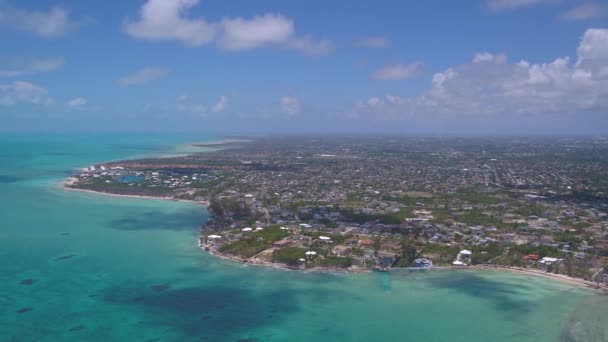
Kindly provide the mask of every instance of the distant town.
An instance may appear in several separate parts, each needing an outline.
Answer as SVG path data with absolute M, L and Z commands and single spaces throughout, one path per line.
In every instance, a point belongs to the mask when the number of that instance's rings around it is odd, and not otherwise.
M 608 283 L 608 140 L 597 138 L 433 138 L 386 136 L 302 136 L 298 137 L 266 137 L 201 146 L 212 147 L 211 151 L 180 157 L 139 159 L 92 165 L 65 181 L 65 187 L 114 194 L 159 197 L 208 203 L 209 219 L 200 229 L 200 246 L 211 253 L 241 262 L 294 269 L 321 269 L 359 271 L 405 268 L 425 269 L 444 267 L 503 267 L 575 278 L 599 285 Z

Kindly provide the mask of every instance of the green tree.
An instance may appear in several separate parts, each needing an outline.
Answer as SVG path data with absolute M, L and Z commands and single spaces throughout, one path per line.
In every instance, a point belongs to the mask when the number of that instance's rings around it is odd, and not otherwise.
M 416 247 L 412 244 L 410 240 L 406 239 L 405 238 L 402 242 L 402 247 L 401 258 L 405 259 L 404 260 L 401 264 L 406 263 L 407 265 L 411 265 L 416 258 L 418 257 L 418 253 Z

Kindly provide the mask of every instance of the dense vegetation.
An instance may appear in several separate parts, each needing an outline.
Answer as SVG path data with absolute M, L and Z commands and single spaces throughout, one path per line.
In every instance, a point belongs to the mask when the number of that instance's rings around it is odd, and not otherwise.
M 299 259 L 305 257 L 305 253 L 308 249 L 297 247 L 287 247 L 277 250 L 273 253 L 272 260 L 274 262 L 283 263 L 291 266 L 295 266 L 299 264 Z
M 271 225 L 261 231 L 248 233 L 250 237 L 238 240 L 220 247 L 219 251 L 223 253 L 249 258 L 271 247 L 273 243 L 287 236 L 288 234 L 280 229 L 279 225 Z

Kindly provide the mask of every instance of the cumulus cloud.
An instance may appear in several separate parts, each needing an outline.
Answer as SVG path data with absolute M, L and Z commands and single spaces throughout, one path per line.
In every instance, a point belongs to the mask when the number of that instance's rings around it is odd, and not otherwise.
M 353 110 L 358 115 L 365 114 L 388 117 L 406 117 L 412 115 L 499 115 L 573 114 L 585 112 L 608 112 L 608 29 L 589 29 L 584 34 L 577 49 L 578 61 L 573 60 L 568 57 L 561 57 L 545 63 L 531 63 L 527 61 L 509 62 L 504 54 L 480 53 L 475 55 L 471 62 L 455 66 L 433 75 L 430 87 L 418 96 L 412 97 L 401 97 L 394 95 L 376 96 L 356 102 Z
M 87 105 L 88 101 L 86 98 L 82 97 L 78 97 L 76 98 L 71 99 L 67 102 L 67 106 L 72 109 L 81 109 L 85 106 Z
M 222 22 L 223 31 L 219 43 L 222 48 L 229 50 L 235 50 L 248 49 L 270 44 L 278 44 L 287 41 L 295 32 L 293 21 L 281 15 L 275 14 L 265 14 L 267 15 L 257 16 L 250 19 L 237 18 L 231 19 L 224 19 Z
M 384 48 L 388 46 L 388 39 L 384 37 L 380 36 L 368 36 L 358 39 L 355 43 L 355 45 L 360 47 L 373 48 Z
M 169 73 L 168 69 L 153 67 L 155 68 L 146 68 L 139 70 L 132 74 L 123 77 L 119 79 L 119 83 L 126 85 L 137 85 L 144 84 L 163 77 Z
M 515 9 L 525 7 L 527 7 L 539 4 L 546 3 L 554 2 L 556 0 L 487 0 L 487 5 L 490 9 L 495 11 Z
M 177 40 L 192 46 L 201 46 L 213 40 L 215 33 L 215 28 L 203 18 L 190 18 L 185 15 L 186 11 L 198 4 L 199 0 L 149 0 L 141 7 L 139 20 L 133 21 L 127 21 L 124 26 L 124 30 L 130 35 L 135 38 L 151 40 Z
M 296 115 L 300 113 L 301 111 L 301 104 L 298 98 L 293 97 L 289 96 L 285 96 L 281 98 L 281 107 L 284 113 L 285 113 L 290 116 Z
M 565 12 L 561 16 L 562 19 L 575 21 L 578 20 L 584 20 L 602 17 L 606 11 L 606 7 L 597 2 L 588 2 L 590 3 L 585 3 L 571 9 Z
M 296 35 L 295 26 L 293 20 L 280 14 L 265 14 L 248 19 L 242 18 L 231 18 L 222 20 L 220 27 L 220 33 L 218 43 L 221 48 L 225 50 L 244 50 L 267 46 L 276 46 L 299 51 L 313 55 L 325 55 L 333 52 L 333 45 L 331 41 L 324 39 L 318 40 L 308 35 L 302 36 Z
M 227 108 L 228 104 L 228 97 L 224 95 L 220 97 L 220 98 L 215 104 L 212 108 L 212 112 L 217 113 L 224 111 Z
M 53 71 L 61 67 L 65 62 L 63 58 L 55 58 L 51 59 L 36 59 L 28 61 L 16 63 L 10 68 L 4 69 L 0 69 L 0 77 L 13 77 L 33 74 Z
M 387 66 L 383 68 L 372 73 L 370 77 L 376 80 L 400 80 L 410 78 L 415 76 L 419 74 L 422 70 L 422 63 L 414 63 L 412 64 L 396 64 Z
M 9 84 L 0 84 L 0 105 L 5 106 L 10 106 L 20 104 L 47 105 L 52 103 L 52 100 L 49 96 L 47 90 L 40 86 L 24 81 L 15 81 Z
M 230 51 L 245 50 L 268 46 L 276 46 L 299 51 L 313 55 L 322 55 L 330 53 L 333 49 L 331 41 L 324 39 L 318 39 L 305 35 L 297 35 L 293 20 L 282 15 L 269 13 L 248 18 L 225 18 L 218 22 L 212 23 L 201 17 L 197 18 L 191 18 L 187 16 L 187 11 L 198 4 L 199 0 L 148 0 L 141 9 L 139 19 L 135 21 L 127 21 L 124 26 L 125 32 L 135 38 L 151 40 L 176 40 L 191 46 L 200 46 L 214 41 L 221 49 Z
M 591 62 L 596 61 L 602 63 L 608 60 L 608 29 L 593 28 L 586 30 L 577 50 L 578 58 L 577 64 L 581 64 L 585 61 Z
M 56 37 L 64 35 L 78 28 L 81 24 L 81 22 L 71 19 L 67 10 L 61 7 L 56 6 L 46 11 L 30 11 L 21 9 L 6 5 L 0 4 L 0 25 L 7 26 L 19 30 L 31 33 L 43 37 Z

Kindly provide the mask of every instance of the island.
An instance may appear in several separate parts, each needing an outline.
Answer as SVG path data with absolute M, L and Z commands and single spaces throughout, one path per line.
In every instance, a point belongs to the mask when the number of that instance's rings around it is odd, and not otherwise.
M 603 138 L 499 137 L 478 138 L 342 135 L 338 136 L 294 136 L 248 137 L 205 146 L 212 150 L 179 157 L 137 159 L 96 164 L 80 170 L 65 182 L 65 188 L 131 196 L 144 196 L 202 202 L 208 206 L 209 220 L 200 227 L 199 245 L 205 250 L 215 255 L 244 263 L 301 270 L 343 270 L 357 272 L 376 270 L 451 268 L 498 268 L 578 280 L 590 286 L 605 287 L 608 282 L 608 140 Z

